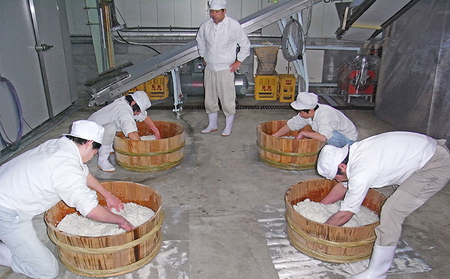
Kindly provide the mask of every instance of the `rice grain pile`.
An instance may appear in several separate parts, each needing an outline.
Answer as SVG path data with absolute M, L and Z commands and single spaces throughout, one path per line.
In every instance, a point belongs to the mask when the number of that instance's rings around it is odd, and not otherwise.
M 147 136 L 142 136 L 140 137 L 142 141 L 143 140 L 156 140 L 156 136 L 154 135 L 145 135 Z
M 79 215 L 76 212 L 65 216 L 57 226 L 57 228 L 69 234 L 83 236 L 95 237 L 102 236 L 119 234 L 126 231 L 123 229 L 119 228 L 117 224 L 98 222 L 83 216 Z M 152 209 L 130 202 L 131 203 L 124 203 L 124 209 L 119 212 L 113 208 L 111 212 L 122 216 L 130 222 L 135 227 L 141 225 L 152 218 L 155 213 Z
M 300 202 L 293 206 L 296 211 L 306 218 L 319 223 L 325 223 L 334 213 L 338 212 L 340 205 L 339 201 L 335 203 L 331 204 L 323 204 L 316 202 L 314 202 L 309 199 L 304 199 L 306 200 Z M 377 214 L 365 206 L 361 206 L 359 213 L 353 215 L 353 217 L 342 227 L 357 227 L 362 226 L 373 223 L 379 220 L 379 218 Z

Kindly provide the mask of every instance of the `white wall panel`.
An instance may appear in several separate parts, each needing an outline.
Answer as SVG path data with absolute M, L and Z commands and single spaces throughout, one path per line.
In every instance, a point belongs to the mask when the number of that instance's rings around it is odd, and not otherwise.
M 174 16 L 174 21 L 173 26 L 177 26 L 175 27 L 181 26 L 186 27 L 190 27 L 192 23 L 191 18 L 191 8 L 190 1 L 175 1 L 173 7 L 174 5 L 174 10 L 172 11 L 168 11 L 168 12 L 173 14 Z
M 140 5 L 140 10 L 130 10 L 129 13 L 135 13 L 140 14 L 140 22 L 136 23 L 138 25 L 132 25 L 135 26 L 140 26 L 151 27 L 158 26 L 158 13 L 157 4 L 155 0 L 146 0 L 144 1 L 137 1 Z M 123 1 L 127 3 L 131 1 L 129 1 Z
M 308 49 L 305 53 L 305 57 L 307 62 L 308 72 L 308 76 L 309 82 L 314 83 L 322 83 L 323 68 L 324 54 L 324 50 L 312 50 Z
M 197 27 L 202 23 L 209 18 L 208 8 L 206 0 L 191 0 L 191 26 L 189 27 Z
M 158 0 L 156 1 L 157 5 L 157 14 L 158 20 L 157 25 L 166 27 L 169 26 L 175 26 L 175 5 L 173 0 Z
M 35 127 L 42 123 L 49 118 L 44 91 L 42 76 L 37 53 L 35 49 L 35 39 L 27 1 L 4 1 L 0 10 L 0 37 L 3 41 L 0 45 L 0 55 L 1 75 L 11 81 L 17 92 L 22 108 L 25 120 L 30 126 Z M 2 115 L 2 122 L 5 121 L 6 116 Z M 25 132 L 29 132 L 29 128 L 25 126 Z
M 238 20 L 247 16 L 248 16 L 261 9 L 261 5 L 260 0 L 241 0 L 241 16 L 240 18 L 236 18 L 236 20 Z
M 68 73 L 68 69 L 74 65 L 66 57 L 66 52 L 71 53 L 71 48 L 69 43 L 66 47 L 63 41 L 68 34 L 65 15 L 61 11 L 66 7 L 59 5 L 57 0 L 47 1 L 49 0 L 34 0 L 39 35 L 41 44 L 45 44 L 52 45 L 53 47 L 41 53 L 46 72 L 46 79 L 48 83 L 48 87 L 53 116 L 55 116 L 71 105 L 72 101 L 71 92 L 72 92 L 71 85 Z
M 207 0 L 114 0 L 115 4 L 120 13 L 129 27 L 167 27 L 171 26 L 178 27 L 197 27 L 203 22 L 209 18 Z M 320 2 L 314 6 L 311 27 L 309 31 L 309 37 L 328 38 L 335 38 L 334 33 L 339 25 L 339 20 L 335 6 L 333 2 L 328 3 Z M 228 0 L 227 15 L 237 20 L 252 14 L 259 10 L 286 0 Z M 80 0 L 65 0 L 68 11 L 70 35 L 78 34 L 90 35 L 90 32 L 86 25 L 87 21 L 86 14 L 84 10 L 84 1 Z M 279 35 L 281 34 L 276 23 L 263 28 L 263 34 L 270 34 Z M 118 22 L 123 23 L 122 17 L 117 13 Z

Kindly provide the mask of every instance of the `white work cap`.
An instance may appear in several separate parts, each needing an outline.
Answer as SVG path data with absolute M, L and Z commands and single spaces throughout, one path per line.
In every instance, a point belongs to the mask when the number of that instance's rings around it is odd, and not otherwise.
M 210 0 L 209 3 L 209 9 L 212 10 L 217 10 L 226 9 L 227 1 L 225 0 Z
M 323 176 L 327 179 L 333 180 L 337 173 L 338 165 L 342 163 L 348 154 L 349 144 L 348 144 L 341 148 L 331 145 L 325 145 L 320 152 L 318 159 L 317 166 L 317 170 L 319 174 Z
M 66 136 L 66 135 L 75 137 L 87 140 L 92 140 L 97 143 L 102 144 L 102 141 L 104 132 L 104 128 L 96 123 L 91 121 L 85 120 L 79 120 L 74 122 L 73 121 L 70 134 L 62 134 Z
M 318 97 L 316 94 L 307 92 L 299 92 L 296 101 L 292 102 L 291 106 L 296 110 L 314 109 L 317 106 L 318 102 Z
M 135 100 L 138 106 L 139 106 L 141 111 L 145 111 L 149 108 L 151 107 L 151 102 L 146 92 L 142 91 L 137 91 L 131 94 L 131 97 L 132 95 L 134 102 Z

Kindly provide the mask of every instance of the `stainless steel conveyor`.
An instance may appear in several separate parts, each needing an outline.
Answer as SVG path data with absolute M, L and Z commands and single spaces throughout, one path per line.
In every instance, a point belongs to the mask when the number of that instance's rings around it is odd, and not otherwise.
M 171 50 L 137 64 L 122 68 L 118 72 L 118 77 L 114 77 L 107 81 L 103 80 L 100 82 L 92 84 L 88 87 L 87 91 L 92 97 L 88 106 L 96 106 L 105 104 L 110 102 L 129 90 L 166 72 L 168 72 L 198 57 L 196 42 L 195 40 L 184 45 Z M 277 21 L 294 14 L 308 7 L 321 2 L 321 0 L 289 0 L 287 1 L 281 1 L 244 18 L 239 21 L 245 32 L 248 34 Z

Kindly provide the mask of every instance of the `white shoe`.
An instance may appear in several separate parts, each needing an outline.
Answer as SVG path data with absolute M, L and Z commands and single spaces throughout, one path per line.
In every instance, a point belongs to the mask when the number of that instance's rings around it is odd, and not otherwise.
M 102 145 L 98 151 L 98 166 L 102 171 L 109 172 L 114 172 L 115 170 L 114 166 L 108 161 L 108 158 L 110 154 L 110 151 L 108 146 L 104 146 Z
M 222 133 L 222 136 L 226 137 L 232 134 L 232 129 L 234 118 L 235 115 L 233 114 L 234 115 L 226 116 L 226 126 Z
M 384 279 L 388 276 L 386 274 L 390 267 L 394 257 L 395 253 L 396 246 L 380 246 L 376 244 L 374 246 L 372 255 L 370 260 L 369 267 L 364 271 L 360 273 L 353 276 L 349 277 L 349 279 Z
M 208 119 L 209 123 L 207 127 L 201 131 L 201 133 L 206 134 L 212 132 L 217 131 L 217 124 L 218 116 L 218 112 L 216 112 L 208 114 Z

